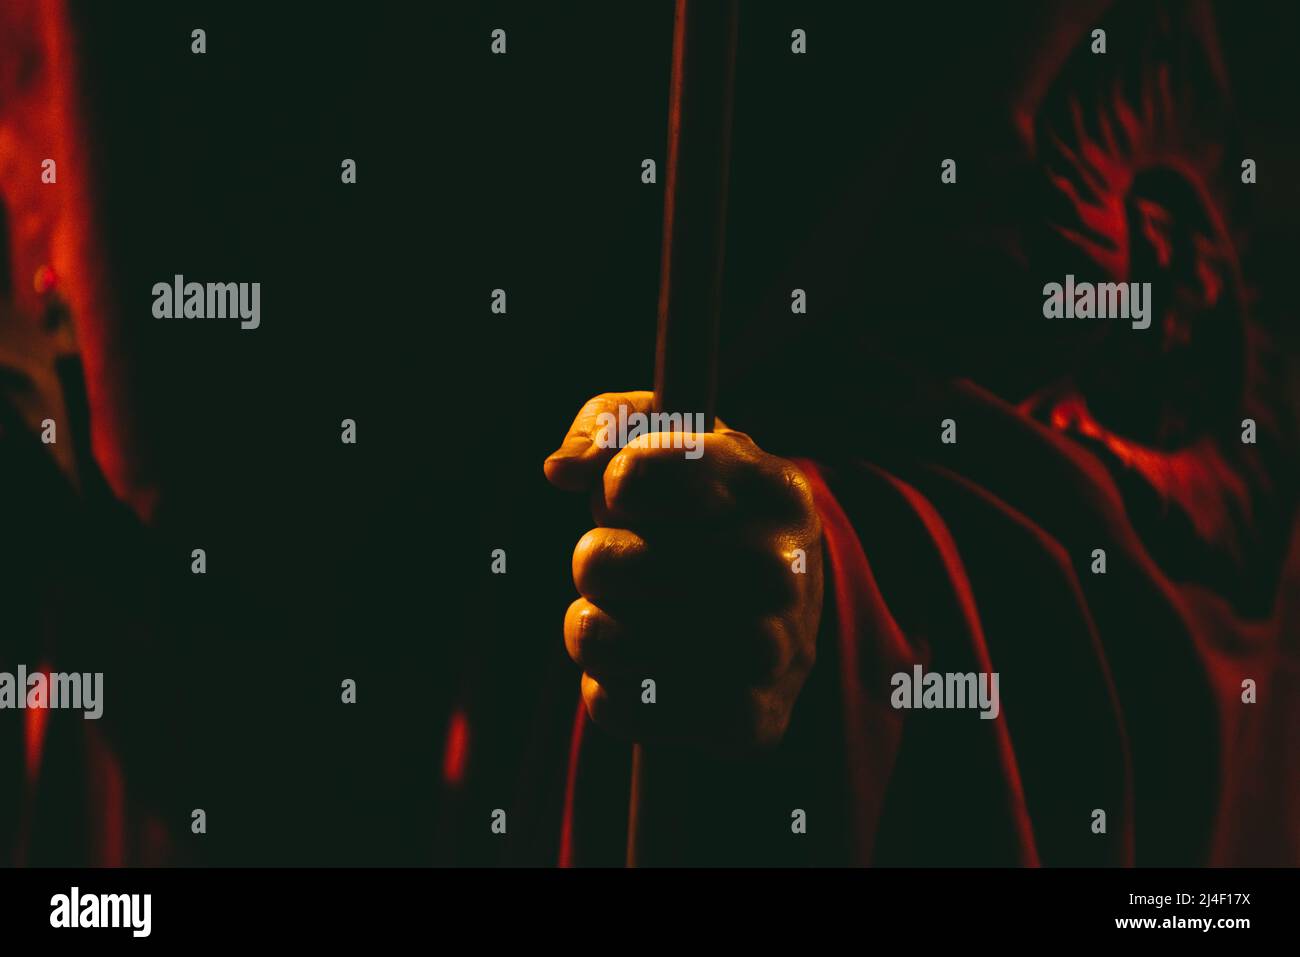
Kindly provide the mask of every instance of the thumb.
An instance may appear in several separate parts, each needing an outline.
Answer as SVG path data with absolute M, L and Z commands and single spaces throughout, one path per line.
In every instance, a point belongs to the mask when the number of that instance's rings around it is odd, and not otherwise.
M 608 424 L 607 415 L 618 420 L 620 406 L 625 407 L 628 416 L 636 412 L 647 414 L 653 410 L 653 393 L 648 390 L 619 393 L 604 393 L 587 401 L 576 416 L 559 448 L 544 461 L 544 472 L 549 482 L 556 487 L 569 491 L 583 491 L 600 479 L 607 464 L 619 450 L 614 442 L 604 441 L 605 448 L 597 440 Z

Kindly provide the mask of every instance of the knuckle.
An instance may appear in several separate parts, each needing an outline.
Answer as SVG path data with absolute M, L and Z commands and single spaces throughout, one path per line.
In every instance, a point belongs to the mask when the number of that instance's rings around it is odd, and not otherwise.
M 780 473 L 781 484 L 791 498 L 805 514 L 815 514 L 814 499 L 811 485 L 802 470 L 796 465 L 788 460 L 781 460 Z
M 620 732 L 624 731 L 624 723 L 618 713 L 608 689 L 590 674 L 584 672 L 581 683 L 581 691 L 583 700 L 590 719 L 596 724 L 610 731 Z
M 602 550 L 605 530 L 597 528 L 586 532 L 578 541 L 575 547 L 572 560 L 572 570 L 574 582 L 579 592 L 585 594 L 584 586 L 589 583 L 590 576 Z
M 565 617 L 564 636 L 566 650 L 572 660 L 580 666 L 589 655 L 590 644 L 595 640 L 599 627 L 594 607 L 583 599 L 579 599 L 570 605 Z
M 724 433 L 715 433 L 726 440 L 726 445 L 736 457 L 756 460 L 763 455 L 762 451 L 749 434 L 741 431 L 731 430 Z
M 620 393 L 608 392 L 602 392 L 589 399 L 583 406 L 582 410 L 583 414 L 595 415 L 617 406 L 621 398 Z
M 769 458 L 748 436 L 741 433 L 736 433 L 718 437 L 712 444 L 716 455 L 703 457 L 711 461 L 715 467 L 724 467 L 727 471 L 736 475 L 757 477 L 763 473 L 765 460 Z
M 636 447 L 630 446 L 623 449 L 611 460 L 606 468 L 604 480 L 606 503 L 610 508 L 616 510 L 631 499 L 645 480 L 648 469 L 649 458 Z
M 601 684 L 589 674 L 584 673 L 581 680 L 581 694 L 589 715 L 593 721 L 600 723 L 603 717 L 607 717 L 608 701 L 608 694 Z
M 596 601 L 622 591 L 644 570 L 646 545 L 635 534 L 623 529 L 604 527 L 598 527 L 585 534 L 575 546 L 573 561 L 573 575 L 575 586 L 582 596 Z

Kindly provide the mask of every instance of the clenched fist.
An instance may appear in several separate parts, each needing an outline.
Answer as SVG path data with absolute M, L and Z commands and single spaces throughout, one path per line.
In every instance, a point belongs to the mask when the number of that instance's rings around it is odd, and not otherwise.
M 547 479 L 560 489 L 590 493 L 596 527 L 579 539 L 573 558 L 573 575 L 580 597 L 567 610 L 563 632 L 569 656 L 583 669 L 582 696 L 593 721 L 637 741 L 678 741 L 715 753 L 735 753 L 779 743 L 814 660 L 823 589 L 821 531 L 807 479 L 793 462 L 763 452 L 748 435 L 717 424 L 715 433 L 642 434 L 619 449 L 611 421 L 652 410 L 652 392 L 602 394 L 583 405 L 560 448 L 544 462 Z

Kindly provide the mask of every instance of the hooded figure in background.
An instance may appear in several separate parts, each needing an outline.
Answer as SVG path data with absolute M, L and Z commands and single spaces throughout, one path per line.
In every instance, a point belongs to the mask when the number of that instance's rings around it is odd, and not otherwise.
M 1294 865 L 1300 858 L 1300 769 L 1296 764 L 1297 636 L 1296 432 L 1285 364 L 1251 310 L 1261 299 L 1242 269 L 1249 174 L 1232 127 L 1231 90 L 1209 5 L 1101 5 L 1007 16 L 1016 58 L 990 56 L 982 23 L 932 47 L 908 127 L 888 133 L 865 188 L 775 289 L 818 289 L 818 318 L 791 322 L 788 293 L 775 295 L 731 351 L 737 360 L 720 391 L 721 426 L 693 474 L 637 441 L 617 453 L 598 448 L 596 417 L 623 404 L 649 408 L 649 393 L 611 393 L 588 402 L 545 467 L 553 485 L 593 494 L 595 523 L 573 555 L 579 597 L 564 620 L 566 648 L 584 670 L 558 848 L 561 862 L 618 864 L 626 832 L 627 754 L 608 737 L 727 751 L 694 765 L 677 784 L 697 812 L 676 859 L 687 862 L 924 865 Z M 1073 283 L 1146 283 L 1145 317 L 1050 319 L 1049 299 Z M 997 677 L 1000 708 L 982 714 L 916 687 L 927 673 Z M 676 619 L 648 599 L 695 569 L 710 587 Z M 795 549 L 813 557 L 803 578 L 778 582 Z M 644 674 L 678 707 L 637 701 Z M 943 156 L 960 156 L 957 186 L 936 184 Z M 1290 319 L 1291 301 L 1268 300 L 1273 327 Z
M 271 652 L 263 638 L 302 630 L 321 659 L 335 608 L 259 626 L 268 598 L 233 604 L 229 620 L 254 636 L 224 670 L 212 662 L 228 632 L 181 642 L 172 626 L 194 604 L 183 547 L 146 533 L 160 494 L 150 457 L 176 436 L 141 436 L 143 417 L 128 412 L 135 352 L 109 300 L 77 115 L 74 42 L 59 3 L 0 7 L 0 483 L 0 593 L 5 611 L 0 666 L 106 672 L 106 720 L 42 709 L 0 713 L 0 853 L 15 864 L 165 863 L 189 860 L 176 841 L 215 780 L 250 792 L 243 829 L 208 847 L 258 847 L 317 802 L 324 824 L 303 825 L 299 850 L 349 841 L 380 860 L 430 858 L 409 831 L 433 819 L 435 863 L 623 864 L 632 739 L 704 755 L 678 792 L 699 795 L 693 828 L 673 851 L 684 864 L 1294 864 L 1300 861 L 1297 622 L 1296 443 L 1293 379 L 1269 340 L 1294 309 L 1278 292 L 1285 233 L 1249 230 L 1228 66 L 1210 4 L 1128 4 L 949 12 L 942 32 L 897 10 L 890 25 L 927 40 L 925 67 L 866 116 L 834 109 L 841 124 L 878 124 L 880 146 L 838 212 L 768 285 L 725 297 L 721 426 L 695 461 L 675 449 L 603 448 L 595 440 L 600 413 L 648 409 L 647 392 L 610 393 L 587 404 L 544 471 L 555 487 L 591 495 L 595 526 L 573 556 L 579 594 L 561 627 L 542 616 L 470 593 L 465 647 L 437 662 L 460 686 L 429 703 L 415 694 L 330 726 L 308 681 L 299 726 L 289 705 L 241 736 L 225 724 L 245 710 L 167 677 L 211 672 L 213 683 Z M 1120 319 L 1047 319 L 1044 287 L 1078 281 L 1150 283 L 1145 329 Z M 976 708 L 935 707 L 899 688 L 916 673 L 982 676 L 997 697 Z M 491 614 L 558 661 L 506 686 Z M 288 747 L 311 734 L 324 772 L 285 796 L 257 784 L 294 778 Z M 394 595 L 384 585 L 363 597 L 344 651 L 371 643 Z M 374 764 L 335 805 L 319 793 L 351 732 L 349 760 Z M 232 749 L 175 749 L 194 725 Z M 740 112 L 733 174 L 741 187 L 751 157 Z M 807 321 L 791 322 L 789 290 L 815 291 Z M 399 774 L 417 764 L 441 775 L 434 795 Z M 56 184 L 41 181 L 44 143 L 59 143 Z M 296 644 L 266 673 L 300 674 Z M 186 767 L 211 764 L 208 788 L 187 787 Z M 488 829 L 491 810 L 509 812 L 509 841 Z M 940 184 L 940 158 L 957 158 L 957 184 Z M 646 675 L 658 679 L 655 711 L 641 707 Z M 328 484 L 303 521 L 333 507 Z M 747 215 L 744 188 L 732 193 L 733 219 Z M 422 742 L 446 731 L 438 761 Z M 405 600 L 424 613 L 422 580 Z M 373 563 L 363 551 L 341 580 Z M 303 593 L 329 591 L 306 574 Z

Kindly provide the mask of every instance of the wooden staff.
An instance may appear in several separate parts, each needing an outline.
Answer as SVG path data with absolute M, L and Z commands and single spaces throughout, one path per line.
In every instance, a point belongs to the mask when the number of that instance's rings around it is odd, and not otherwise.
M 703 414 L 705 432 L 713 429 L 716 399 L 718 331 L 723 264 L 737 29 L 738 0 L 676 0 L 670 90 L 660 290 L 655 375 L 656 409 L 668 413 Z M 702 783 L 694 772 L 699 759 L 658 747 L 634 746 L 627 856 L 628 866 L 680 863 L 685 822 L 691 811 L 691 782 Z

